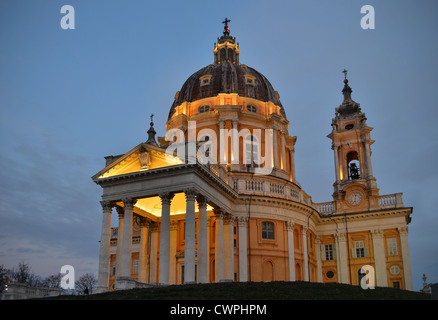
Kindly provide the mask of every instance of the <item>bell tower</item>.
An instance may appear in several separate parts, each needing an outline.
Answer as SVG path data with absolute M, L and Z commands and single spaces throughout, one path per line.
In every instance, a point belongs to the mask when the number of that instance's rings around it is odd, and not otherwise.
M 370 132 L 374 129 L 367 125 L 365 115 L 361 110 L 360 104 L 355 102 L 351 97 L 352 90 L 348 84 L 347 74 L 347 70 L 343 70 L 345 75 L 343 93 L 344 100 L 335 110 L 335 118 L 332 119 L 332 131 L 327 137 L 332 140 L 332 148 L 334 152 L 334 156 L 336 180 L 333 185 L 334 189 L 333 198 L 338 212 L 349 212 L 379 209 L 379 191 L 373 174 L 371 156 L 371 146 L 374 142 L 371 138 Z

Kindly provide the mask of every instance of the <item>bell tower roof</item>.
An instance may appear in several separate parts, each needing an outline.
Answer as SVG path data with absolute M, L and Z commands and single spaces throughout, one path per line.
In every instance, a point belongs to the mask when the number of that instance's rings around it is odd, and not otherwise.
M 344 87 L 342 91 L 344 97 L 343 101 L 336 109 L 336 118 L 348 118 L 356 115 L 360 115 L 362 113 L 361 111 L 360 104 L 355 102 L 351 97 L 352 90 L 350 86 L 348 84 L 347 73 L 348 71 L 344 69 L 342 72 L 345 76 L 344 83 Z

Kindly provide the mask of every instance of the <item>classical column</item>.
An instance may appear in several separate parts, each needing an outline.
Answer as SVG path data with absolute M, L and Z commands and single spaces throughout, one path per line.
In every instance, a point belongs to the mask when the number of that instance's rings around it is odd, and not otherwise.
M 150 250 L 149 269 L 149 283 L 157 283 L 157 262 L 158 254 L 157 256 L 158 244 L 158 229 L 159 231 L 158 223 L 154 222 L 151 222 L 150 228 L 151 238 Z
M 413 290 L 413 283 L 412 278 L 411 263 L 409 250 L 408 237 L 408 227 L 400 227 L 402 228 L 398 228 L 398 229 L 400 236 L 402 255 L 403 262 L 403 266 L 406 290 L 414 291 Z
M 121 271 L 122 251 L 123 236 L 124 218 L 124 208 L 122 207 L 116 207 L 118 214 L 119 221 L 117 233 L 116 264 L 116 278 L 120 277 Z
M 344 233 L 337 233 L 339 234 L 335 234 L 335 237 L 338 247 L 336 251 L 338 256 L 337 262 L 338 276 L 338 282 L 341 283 L 347 284 L 349 283 L 348 260 L 348 256 L 346 240 L 346 234 Z
M 369 138 L 365 138 L 363 141 L 365 149 L 366 160 L 367 168 L 367 176 L 362 178 L 374 177 L 373 176 L 373 172 L 371 159 L 370 140 Z
M 130 198 L 123 200 L 124 204 L 124 221 L 123 232 L 122 249 L 121 258 L 122 256 L 121 264 L 121 268 L 120 277 L 131 277 L 131 260 L 132 238 L 132 232 L 133 212 L 133 208 L 137 200 Z
M 308 255 L 308 251 L 307 234 L 308 228 L 304 226 L 302 228 L 302 239 L 303 247 L 304 267 L 304 281 L 309 281 L 309 272 Z
M 228 150 L 225 150 L 225 145 L 227 148 L 228 144 L 225 140 L 225 131 L 224 129 L 225 119 L 221 117 L 219 119 L 219 146 L 220 144 L 219 152 L 219 156 L 218 163 L 222 164 L 226 164 L 227 162 L 227 158 L 226 154 Z
M 274 164 L 274 168 L 278 169 L 279 168 L 278 153 L 277 133 L 278 131 L 276 127 L 274 126 L 272 127 L 273 131 L 273 152 Z
M 224 226 L 224 281 L 234 281 L 234 223 L 234 219 L 231 214 L 227 214 L 224 218 L 223 222 Z
M 196 245 L 195 212 L 195 203 L 196 193 L 194 189 L 185 189 L 186 203 L 186 212 L 185 235 L 184 264 L 184 283 L 195 283 L 195 267 L 196 249 Z
M 248 256 L 247 239 L 248 235 L 247 231 L 248 221 L 248 217 L 238 217 L 238 228 L 239 250 L 239 281 L 244 282 L 248 281 Z
M 146 283 L 148 278 L 148 265 L 149 231 L 149 221 L 144 218 L 140 218 L 140 237 L 139 260 L 139 266 L 138 281 L 141 282 Z
M 284 131 L 280 131 L 280 139 L 281 151 L 282 161 L 281 168 L 284 170 L 286 170 L 286 157 L 285 140 L 285 133 Z
M 289 272 L 289 281 L 294 281 L 296 280 L 295 269 L 294 240 L 294 223 L 291 221 L 286 221 L 287 233 L 288 254 Z
M 373 230 L 371 232 L 373 244 L 374 258 L 375 272 L 376 282 L 376 286 L 383 287 L 387 287 L 388 285 L 386 266 L 385 254 L 384 243 L 384 239 L 383 234 L 381 230 Z
M 339 149 L 338 151 L 339 146 L 337 143 L 333 143 L 332 146 L 333 151 L 334 149 L 334 156 L 335 168 L 336 180 L 337 182 L 340 181 L 340 175 L 339 158 L 339 154 L 338 156 Z
M 109 284 L 109 262 L 110 264 L 109 256 L 110 258 L 109 252 L 111 233 L 111 223 L 112 203 L 108 201 L 101 201 L 102 209 L 103 209 L 102 224 L 101 236 L 100 245 L 99 260 L 98 279 L 98 283 L 97 292 L 104 292 L 108 290 Z
M 321 253 L 321 249 L 320 251 L 321 245 L 321 241 L 319 237 L 318 236 L 315 240 L 316 251 L 317 263 L 317 282 L 323 283 L 322 274 L 322 270 Z
M 169 268 L 170 246 L 170 205 L 174 195 L 173 193 L 163 193 L 159 195 L 161 199 L 162 203 L 161 221 L 160 232 L 160 240 L 159 263 L 159 284 L 169 284 Z
M 292 145 L 289 149 L 290 161 L 291 173 L 291 179 L 294 183 L 295 181 L 295 170 L 294 153 L 294 148 Z
M 177 239 L 177 229 L 178 224 L 176 220 L 172 220 L 170 223 L 170 245 L 169 270 L 170 270 L 169 277 L 169 284 L 176 284 L 176 267 Z
M 224 246 L 223 223 L 223 212 L 219 210 L 215 212 L 216 221 L 215 230 L 215 281 L 220 282 L 224 280 Z
M 197 270 L 198 274 L 198 283 L 208 283 L 208 271 L 209 265 L 208 260 L 208 244 L 207 221 L 207 198 L 198 196 L 197 200 L 199 208 L 198 231 L 198 266 Z
M 232 149 L 231 147 L 232 153 L 232 158 L 231 163 L 234 164 L 239 164 L 239 145 L 238 126 L 238 121 L 237 119 L 233 119 L 232 121 L 233 125 L 232 132 Z

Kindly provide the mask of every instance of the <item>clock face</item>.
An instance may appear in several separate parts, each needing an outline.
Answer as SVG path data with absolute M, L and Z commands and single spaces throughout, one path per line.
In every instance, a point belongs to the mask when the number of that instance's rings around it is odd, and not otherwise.
M 354 205 L 358 205 L 362 200 L 362 195 L 359 193 L 354 193 L 352 194 L 351 194 L 349 198 L 349 202 Z

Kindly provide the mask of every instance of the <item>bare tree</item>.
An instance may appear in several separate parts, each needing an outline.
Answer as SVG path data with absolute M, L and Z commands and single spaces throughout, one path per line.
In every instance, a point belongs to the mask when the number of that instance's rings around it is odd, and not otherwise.
M 35 276 L 31 274 L 29 265 L 23 262 L 19 262 L 18 267 L 13 269 L 12 272 L 12 279 L 16 282 L 25 284 L 29 284 L 29 282 L 33 282 Z
M 46 278 L 42 281 L 42 287 L 49 288 L 60 288 L 62 275 L 61 274 L 57 274 L 55 275 L 51 275 Z
M 94 274 L 90 273 L 87 273 L 83 275 L 75 282 L 75 288 L 77 292 L 77 294 L 92 294 L 97 285 L 97 280 Z

